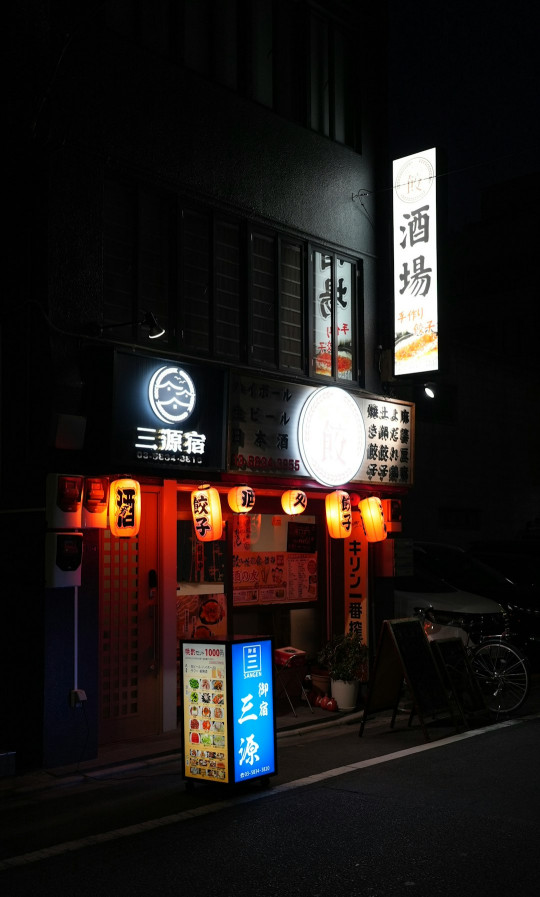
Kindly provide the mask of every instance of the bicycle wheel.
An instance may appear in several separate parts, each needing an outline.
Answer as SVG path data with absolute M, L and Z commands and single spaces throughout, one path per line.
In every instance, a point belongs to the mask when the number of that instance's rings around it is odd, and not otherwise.
M 473 652 L 471 660 L 471 665 L 488 709 L 496 715 L 511 713 L 520 707 L 526 698 L 529 688 L 529 679 L 525 657 L 513 646 L 504 642 L 496 642 L 481 643 Z

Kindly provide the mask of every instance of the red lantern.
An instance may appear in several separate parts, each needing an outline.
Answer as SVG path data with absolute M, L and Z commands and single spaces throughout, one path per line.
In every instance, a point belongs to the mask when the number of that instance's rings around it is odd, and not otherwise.
M 247 513 L 251 511 L 255 503 L 255 494 L 252 488 L 246 485 L 231 488 L 228 493 L 228 502 L 232 511 L 236 513 Z
M 297 515 L 305 511 L 307 504 L 307 496 L 302 490 L 288 490 L 282 494 L 281 501 L 282 507 L 285 513 L 289 515 Z
M 111 481 L 109 492 L 109 526 L 112 536 L 127 538 L 137 535 L 140 527 L 141 513 L 141 492 L 139 482 L 129 477 Z
M 351 535 L 352 527 L 352 516 L 350 498 L 348 493 L 341 490 L 336 490 L 325 497 L 325 503 L 327 524 L 329 533 L 332 538 L 347 538 Z
M 381 499 L 373 496 L 360 501 L 359 508 L 368 542 L 377 542 L 382 541 L 387 538 L 387 532 Z
M 221 538 L 223 528 L 221 506 L 218 490 L 206 484 L 191 493 L 191 502 L 193 519 L 196 536 L 199 541 L 215 541 Z

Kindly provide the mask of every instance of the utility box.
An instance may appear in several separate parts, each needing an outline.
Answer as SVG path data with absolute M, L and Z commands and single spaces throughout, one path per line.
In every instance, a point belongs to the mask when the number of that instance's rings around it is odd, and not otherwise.
M 51 473 L 47 475 L 46 494 L 46 500 L 47 530 L 81 529 L 82 502 L 82 497 L 84 478 L 80 476 Z
M 56 588 L 80 586 L 81 582 L 81 571 L 83 544 L 83 532 L 46 532 L 45 568 L 45 584 L 47 588 Z

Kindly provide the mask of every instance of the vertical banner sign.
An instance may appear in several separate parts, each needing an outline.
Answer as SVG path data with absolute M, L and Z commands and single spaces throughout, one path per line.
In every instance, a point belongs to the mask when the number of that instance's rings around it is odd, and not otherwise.
M 224 643 L 182 643 L 182 697 L 184 720 L 184 773 L 188 779 L 228 782 L 227 685 L 226 651 Z
M 360 514 L 358 510 L 353 510 L 353 531 L 351 537 L 344 541 L 345 574 L 344 579 L 345 603 L 345 632 L 349 634 L 358 633 L 364 644 L 369 644 L 368 595 L 368 541 L 364 532 Z
M 234 781 L 238 782 L 270 775 L 276 772 L 275 744 L 275 729 L 273 699 L 273 672 L 272 641 L 263 639 L 252 642 L 233 643 L 231 647 L 232 655 L 234 754 Z
M 438 370 L 437 224 L 436 193 L 436 149 L 429 150 L 393 161 L 394 314 L 395 318 L 394 347 L 394 372 L 396 376 Z

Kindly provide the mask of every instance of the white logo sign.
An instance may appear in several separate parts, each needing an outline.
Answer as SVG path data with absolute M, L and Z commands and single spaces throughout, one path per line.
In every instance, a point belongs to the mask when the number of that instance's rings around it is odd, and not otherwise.
M 148 392 L 150 404 L 155 415 L 163 422 L 173 424 L 179 423 L 187 419 L 194 409 L 196 398 L 195 386 L 187 373 L 183 370 L 175 366 L 164 365 L 155 371 L 150 381 Z
M 315 480 L 323 485 L 335 487 L 348 483 L 355 477 L 364 459 L 366 440 L 364 421 L 360 410 L 353 397 L 339 387 L 325 387 L 314 391 L 305 402 L 300 415 L 298 431 L 299 447 L 302 460 L 309 473 Z

